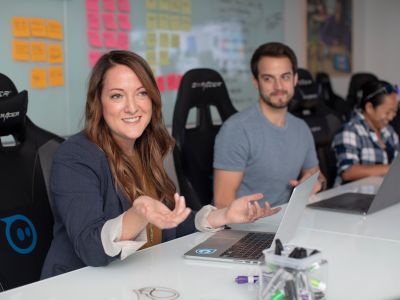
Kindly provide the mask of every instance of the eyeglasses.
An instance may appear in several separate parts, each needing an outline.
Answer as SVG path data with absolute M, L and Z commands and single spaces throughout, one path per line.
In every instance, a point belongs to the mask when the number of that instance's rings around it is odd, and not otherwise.
M 367 100 L 371 99 L 374 97 L 380 94 L 385 94 L 398 93 L 398 88 L 391 85 L 386 85 L 369 94 L 364 98 Z

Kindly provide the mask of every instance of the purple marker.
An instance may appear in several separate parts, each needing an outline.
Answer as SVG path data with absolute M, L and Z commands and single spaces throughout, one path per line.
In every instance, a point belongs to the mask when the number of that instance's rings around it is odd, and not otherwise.
M 259 279 L 259 276 L 257 275 L 253 275 L 255 276 L 238 276 L 235 278 L 235 282 L 239 284 L 250 283 L 257 283 Z

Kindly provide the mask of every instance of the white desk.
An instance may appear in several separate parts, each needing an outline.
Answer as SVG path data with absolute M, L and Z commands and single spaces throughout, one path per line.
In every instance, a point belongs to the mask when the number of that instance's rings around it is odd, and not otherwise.
M 1 293 L 0 299 L 18 300 L 29 299 L 47 299 L 51 300 L 72 299 L 105 299 L 109 300 L 120 299 L 138 299 L 132 290 L 150 286 L 159 286 L 172 288 L 180 293 L 179 299 L 199 300 L 236 299 L 258 299 L 258 285 L 238 285 L 233 282 L 236 275 L 253 275 L 258 273 L 258 267 L 227 263 L 205 262 L 182 259 L 182 254 L 211 234 L 197 233 L 137 253 L 123 261 L 116 262 L 106 267 L 98 268 L 89 267 L 43 281 Z M 362 216 L 329 212 L 307 208 L 303 215 L 301 226 L 298 230 L 293 244 L 320 249 L 329 262 L 328 271 L 328 299 L 400 299 L 400 230 L 400 204 L 367 216 Z M 345 190 L 373 185 L 378 186 L 380 182 L 376 177 L 347 185 L 322 193 L 314 198 L 321 199 Z M 274 217 L 246 226 L 258 230 L 275 227 L 278 219 Z

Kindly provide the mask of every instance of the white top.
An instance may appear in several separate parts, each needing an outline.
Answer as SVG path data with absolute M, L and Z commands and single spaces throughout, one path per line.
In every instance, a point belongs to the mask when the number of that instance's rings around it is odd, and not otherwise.
M 134 240 L 125 240 L 121 241 L 120 239 L 122 232 L 122 225 L 124 213 L 117 217 L 113 219 L 107 221 L 104 225 L 101 231 L 101 238 L 102 244 L 106 254 L 113 257 L 121 253 L 120 258 L 122 260 L 134 253 L 144 245 L 147 241 L 146 228 L 142 230 Z M 212 228 L 208 221 L 208 216 L 211 211 L 216 209 L 213 205 L 208 205 L 203 207 L 200 211 L 198 211 L 195 217 L 195 225 L 196 229 L 200 231 L 215 232 L 223 229 L 223 227 L 217 228 Z

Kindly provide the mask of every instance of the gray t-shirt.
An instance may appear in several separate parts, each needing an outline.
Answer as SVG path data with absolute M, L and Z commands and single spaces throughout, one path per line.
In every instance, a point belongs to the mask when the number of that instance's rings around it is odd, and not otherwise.
M 259 103 L 229 118 L 223 125 L 216 138 L 214 149 L 214 168 L 229 171 L 239 171 L 245 173 L 236 195 L 238 197 L 258 192 L 264 193 L 264 199 L 274 206 L 282 204 L 288 201 L 292 189 L 289 184 L 289 179 L 298 179 L 301 170 L 311 168 L 318 165 L 314 142 L 310 129 L 305 122 L 289 113 L 286 114 L 286 123 L 283 128 L 275 126 L 262 114 Z

